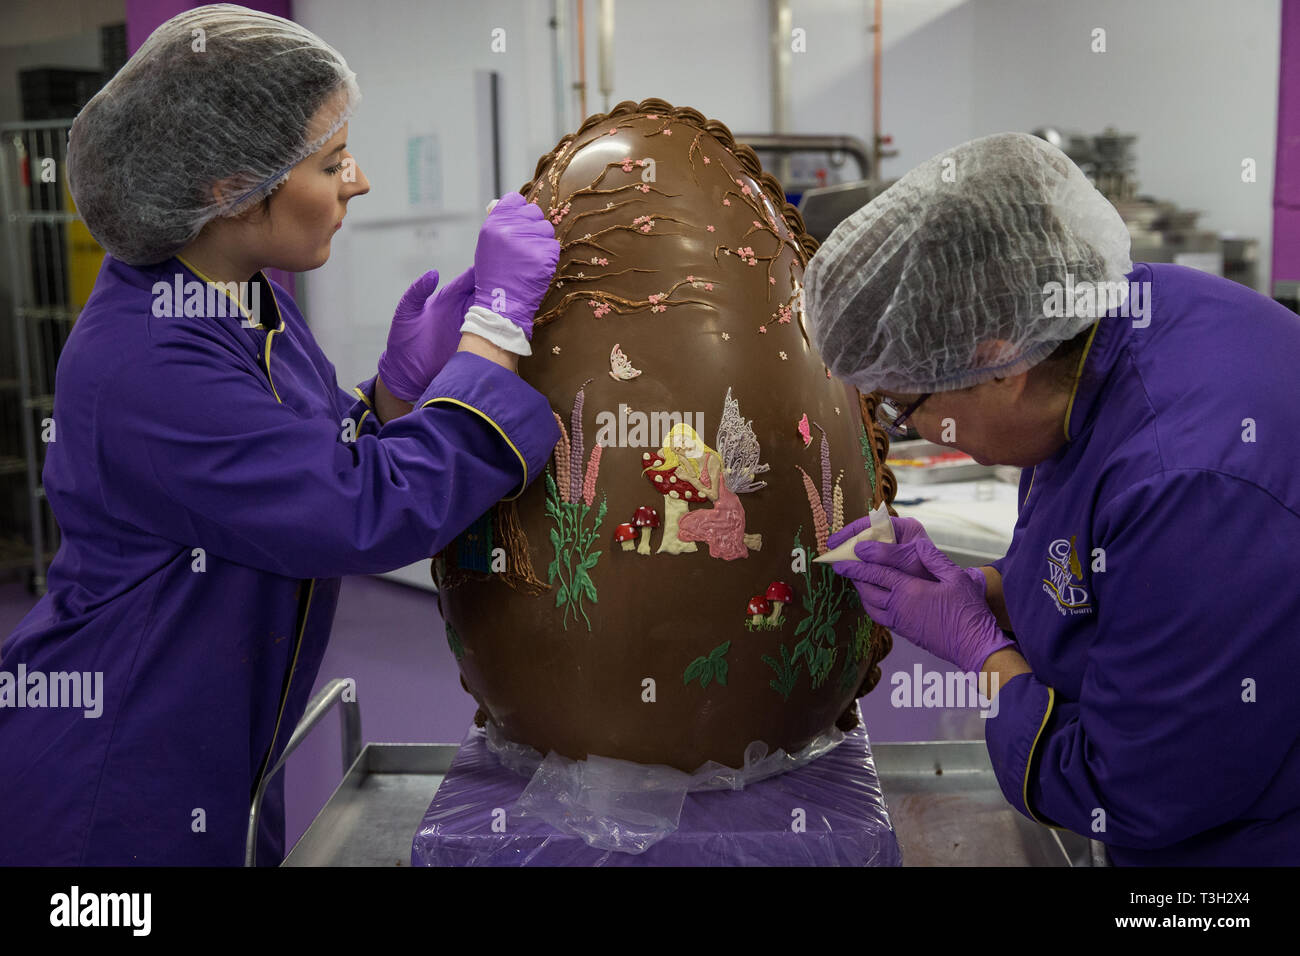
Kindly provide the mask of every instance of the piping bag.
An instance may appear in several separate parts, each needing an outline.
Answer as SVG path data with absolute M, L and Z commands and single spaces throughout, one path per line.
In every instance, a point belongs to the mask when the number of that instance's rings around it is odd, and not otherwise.
M 855 552 L 856 545 L 865 541 L 879 541 L 889 543 L 896 543 L 886 503 L 882 503 L 877 509 L 869 513 L 870 527 L 825 553 L 813 558 L 813 563 L 831 563 L 841 561 L 860 561 Z

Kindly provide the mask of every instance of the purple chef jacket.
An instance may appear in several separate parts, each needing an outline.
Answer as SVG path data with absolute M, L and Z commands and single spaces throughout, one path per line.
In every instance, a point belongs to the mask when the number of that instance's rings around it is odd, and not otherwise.
M 985 733 L 992 762 L 1006 799 L 1033 819 L 1101 840 L 1117 865 L 1300 864 L 1300 539 L 1300 316 L 1238 284 L 1176 265 L 1136 264 L 1131 280 L 1149 284 L 1150 320 L 1109 316 L 1097 322 L 1064 424 L 1067 442 L 1054 456 L 1021 474 L 1019 518 L 1001 569 L 1008 616 L 1032 672 L 1004 684 Z
M 280 754 L 305 708 L 329 637 L 341 575 L 384 572 L 433 555 L 502 497 L 516 497 L 540 473 L 559 435 L 548 401 L 514 374 L 474 354 L 456 353 L 409 413 L 381 426 L 373 412 L 373 378 L 351 394 L 343 390 L 288 292 L 261 276 L 263 327 L 246 327 L 242 317 L 156 316 L 154 284 L 198 280 L 180 259 L 138 269 L 108 257 L 60 357 L 44 485 L 64 538 L 48 572 L 48 591 L 0 649 L 0 671 L 28 674 L 24 707 L 12 695 L 0 711 L 0 864 L 242 864 L 252 794 L 264 769 Z M 84 708 L 40 706 L 31 674 L 102 673 L 98 716 Z M 258 864 L 278 864 L 284 854 L 283 774 L 266 794 L 258 848 Z

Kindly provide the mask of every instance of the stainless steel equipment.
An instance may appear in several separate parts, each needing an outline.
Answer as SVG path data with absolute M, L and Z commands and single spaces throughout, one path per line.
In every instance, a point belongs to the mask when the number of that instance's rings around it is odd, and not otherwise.
M 1021 816 L 1003 798 L 982 741 L 943 741 L 937 742 L 872 744 L 871 751 L 906 866 L 952 865 L 1073 866 L 1107 865 L 1103 846 L 1072 833 L 1050 829 Z M 458 749 L 458 745 L 370 743 L 358 752 L 333 795 L 284 860 L 283 866 L 408 866 L 413 838 Z M 335 679 L 312 700 L 286 751 L 285 758 L 337 702 L 342 702 L 345 681 Z M 344 719 L 344 753 L 355 753 L 360 713 Z M 260 800 L 250 816 L 249 844 L 255 829 Z
M 44 594 L 46 568 L 58 547 L 59 531 L 44 495 L 41 476 L 48 441 L 58 438 L 52 418 L 54 382 L 57 359 L 88 291 L 102 251 L 86 247 L 87 232 L 73 209 L 65 187 L 66 149 L 70 120 L 0 125 L 0 191 L 6 230 L 12 358 L 0 359 L 0 570 L 26 568 L 34 593 Z

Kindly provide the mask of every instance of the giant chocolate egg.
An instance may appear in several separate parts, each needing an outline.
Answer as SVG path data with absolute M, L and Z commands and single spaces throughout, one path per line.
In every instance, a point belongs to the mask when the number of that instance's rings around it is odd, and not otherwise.
M 833 726 L 852 727 L 855 699 L 875 686 L 890 634 L 868 618 L 851 583 L 810 559 L 825 549 L 827 535 L 893 497 L 893 477 L 884 466 L 887 438 L 874 424 L 874 400 L 831 378 L 808 338 L 801 306 L 801 277 L 816 245 L 778 183 L 723 124 L 653 98 L 591 117 L 538 162 L 534 179 L 519 190 L 546 212 L 562 245 L 556 276 L 536 316 L 532 356 L 520 361 L 520 375 L 549 399 L 563 434 L 546 471 L 518 499 L 497 505 L 436 558 L 434 568 L 448 640 L 480 715 L 513 741 L 575 759 L 596 755 L 693 771 L 708 760 L 739 768 L 751 742 L 795 753 Z

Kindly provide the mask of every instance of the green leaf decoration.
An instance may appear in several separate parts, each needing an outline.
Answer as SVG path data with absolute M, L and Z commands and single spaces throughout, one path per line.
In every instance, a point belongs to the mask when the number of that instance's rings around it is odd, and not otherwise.
M 728 670 L 728 666 L 726 660 L 722 658 L 718 658 L 714 662 L 713 668 L 715 677 L 719 685 L 725 686 Z
M 860 447 L 868 477 L 871 497 L 874 502 L 877 492 L 877 479 L 874 456 L 871 449 L 865 425 L 860 423 Z
M 731 642 L 727 641 L 712 650 L 709 655 L 709 659 L 716 661 L 724 657 L 729 649 Z
M 562 584 L 556 596 L 556 606 L 558 607 L 565 604 L 568 601 L 569 593 L 567 584 Z
M 799 661 L 801 657 L 807 657 L 811 663 L 813 651 L 813 647 L 809 639 L 806 638 L 796 644 L 791 659 L 794 663 Z
M 703 657 L 699 657 L 686 666 L 683 676 L 683 682 L 688 685 L 694 680 L 700 676 L 708 661 Z
M 838 689 L 840 693 L 848 693 L 856 689 L 858 677 L 859 662 L 854 661 L 852 655 L 846 653 L 843 667 L 839 681 Z
M 868 618 L 859 618 L 855 625 L 855 631 L 852 646 L 851 656 L 854 664 L 860 663 L 869 658 L 871 652 L 872 632 L 872 621 Z
M 445 631 L 449 647 L 457 661 L 462 661 L 464 654 L 464 648 L 457 632 L 450 622 L 445 622 Z

